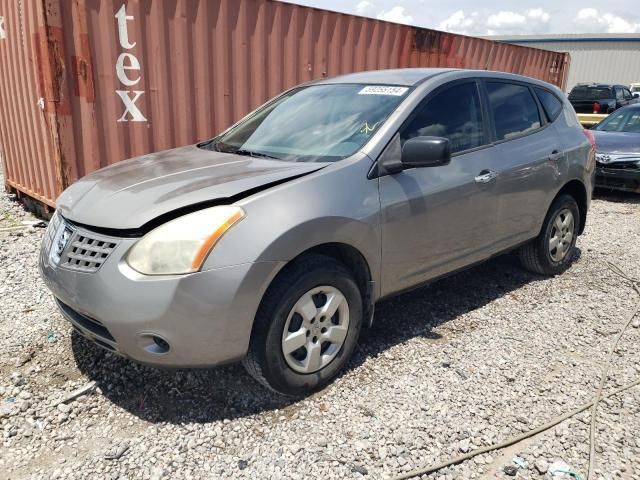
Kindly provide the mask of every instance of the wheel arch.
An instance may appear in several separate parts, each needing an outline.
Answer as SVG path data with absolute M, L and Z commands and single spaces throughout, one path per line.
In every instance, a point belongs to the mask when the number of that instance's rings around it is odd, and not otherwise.
M 354 246 L 340 242 L 329 242 L 316 245 L 306 249 L 298 254 L 283 266 L 274 277 L 265 291 L 263 298 L 267 296 L 270 290 L 271 286 L 275 284 L 281 276 L 286 275 L 292 266 L 308 255 L 322 255 L 333 259 L 341 263 L 353 274 L 362 295 L 363 301 L 363 324 L 368 327 L 372 324 L 375 299 L 375 281 L 373 280 L 371 267 L 364 254 Z
M 579 209 L 580 215 L 579 235 L 583 233 L 585 228 L 588 208 L 588 200 L 586 188 L 582 181 L 574 179 L 565 184 L 559 191 L 550 203 L 551 206 L 555 200 L 564 194 L 570 195 L 575 199 Z

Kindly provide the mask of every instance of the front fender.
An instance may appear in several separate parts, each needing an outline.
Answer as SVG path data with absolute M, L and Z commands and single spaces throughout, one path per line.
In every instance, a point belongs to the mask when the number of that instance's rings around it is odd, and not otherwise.
M 251 262 L 288 262 L 303 252 L 319 245 L 330 243 L 341 243 L 351 246 L 360 252 L 368 263 L 374 281 L 379 281 L 380 263 L 380 208 L 377 179 L 367 180 L 367 174 L 372 162 L 365 156 L 355 156 L 319 171 L 272 188 L 237 202 L 246 211 L 246 217 L 227 232 L 214 248 L 204 265 L 205 269 L 218 268 Z

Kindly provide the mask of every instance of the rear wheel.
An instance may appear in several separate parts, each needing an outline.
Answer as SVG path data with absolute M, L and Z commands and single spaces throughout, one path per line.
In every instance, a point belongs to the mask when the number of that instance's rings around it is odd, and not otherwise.
M 543 224 L 541 232 L 539 236 L 520 249 L 520 258 L 523 265 L 527 270 L 544 275 L 555 275 L 561 273 L 570 265 L 579 230 L 580 220 L 580 212 L 574 197 L 565 194 L 557 198 L 551 206 Z
M 310 255 L 295 262 L 276 279 L 265 295 L 256 317 L 248 353 L 243 363 L 248 372 L 262 384 L 279 393 L 287 395 L 305 395 L 330 383 L 339 373 L 349 359 L 357 342 L 362 322 L 363 309 L 361 293 L 352 276 L 345 266 L 331 258 L 319 255 Z

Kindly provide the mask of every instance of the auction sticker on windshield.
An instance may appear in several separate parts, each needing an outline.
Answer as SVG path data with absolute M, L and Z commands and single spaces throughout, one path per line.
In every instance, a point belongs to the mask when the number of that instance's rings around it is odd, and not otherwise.
M 375 95 L 398 96 L 402 96 L 408 91 L 407 87 L 380 86 L 367 86 L 358 92 L 358 94 L 363 95 Z

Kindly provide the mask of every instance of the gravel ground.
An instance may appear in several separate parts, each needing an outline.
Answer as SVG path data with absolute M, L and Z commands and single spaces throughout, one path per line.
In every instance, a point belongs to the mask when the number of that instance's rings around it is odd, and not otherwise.
M 378 306 L 374 327 L 363 334 L 356 355 L 345 374 L 325 390 L 302 401 L 286 401 L 262 389 L 237 365 L 212 370 L 164 371 L 140 366 L 101 350 L 76 335 L 59 314 L 37 273 L 37 255 L 44 228 L 9 229 L 31 219 L 9 195 L 0 195 L 0 478 L 107 478 L 198 478 L 227 479 L 386 478 L 492 444 L 536 427 L 593 399 L 607 351 L 636 298 L 630 286 L 604 266 L 605 259 L 614 262 L 630 275 L 640 278 L 640 197 L 609 195 L 594 200 L 586 234 L 579 239 L 575 262 L 564 275 L 545 279 L 522 271 L 514 255 L 506 255 L 468 271 L 384 303 Z M 589 411 L 537 436 L 506 449 L 485 454 L 424 478 L 455 479 L 510 478 L 502 471 L 517 455 L 528 464 L 516 473 L 519 479 L 543 479 L 547 465 L 562 459 L 583 476 L 588 464 Z M 597 432 L 597 476 L 601 479 L 640 479 L 640 386 L 603 401 L 599 409 Z M 619 344 L 606 389 L 622 386 L 640 377 L 640 324 L 636 321 Z M 97 389 L 68 403 L 58 404 L 69 393 L 95 380 Z M 118 460 L 103 458 L 121 445 L 129 447 Z

